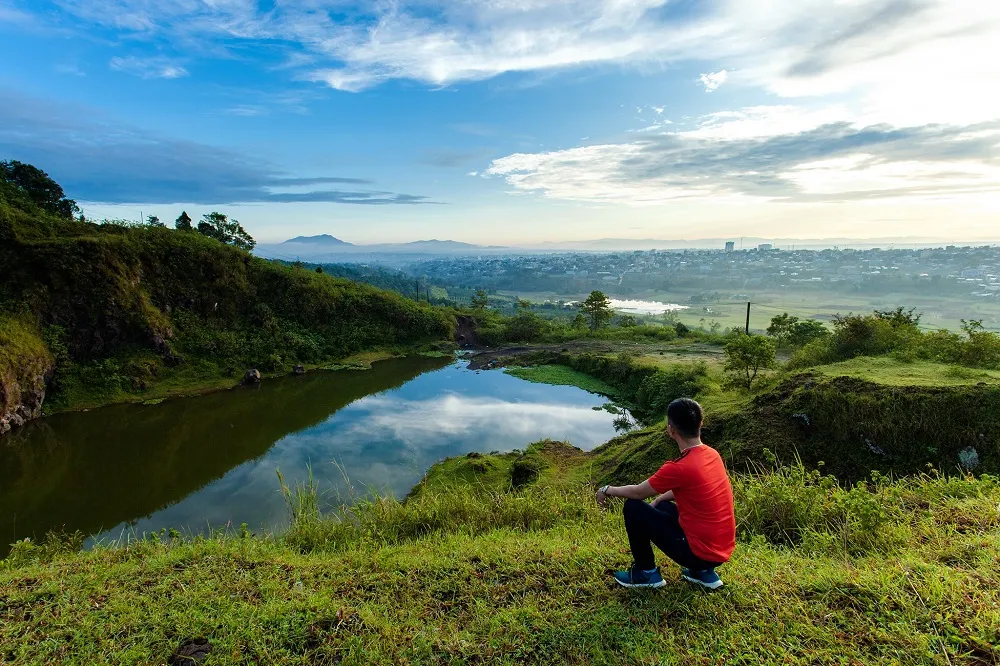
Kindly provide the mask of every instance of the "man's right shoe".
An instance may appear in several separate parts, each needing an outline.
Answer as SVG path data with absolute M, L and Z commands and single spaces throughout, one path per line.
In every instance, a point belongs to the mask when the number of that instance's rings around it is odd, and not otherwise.
M 681 573 L 681 577 L 685 580 L 694 583 L 711 590 L 717 589 L 723 586 L 723 582 L 714 569 L 700 570 L 701 571 L 684 568 Z
M 636 588 L 659 588 L 665 586 L 666 584 L 662 577 L 658 568 L 649 571 L 645 571 L 634 565 L 630 570 L 614 572 L 614 578 L 617 583 L 625 587 Z

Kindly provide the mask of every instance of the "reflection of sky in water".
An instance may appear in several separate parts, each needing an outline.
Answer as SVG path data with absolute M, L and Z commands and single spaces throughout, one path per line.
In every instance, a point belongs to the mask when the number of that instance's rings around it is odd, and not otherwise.
M 472 372 L 458 364 L 419 376 L 396 390 L 367 396 L 330 415 L 327 421 L 281 438 L 264 456 L 231 469 L 226 475 L 175 504 L 135 522 L 134 529 L 139 532 L 175 527 L 198 531 L 206 526 L 247 523 L 253 529 L 284 524 L 285 510 L 274 470 L 280 469 L 289 485 L 306 480 L 309 466 L 328 502 L 349 496 L 343 475 L 348 474 L 355 493 L 363 494 L 369 489 L 404 496 L 435 461 L 473 451 L 508 451 L 545 438 L 564 440 L 587 450 L 614 437 L 613 414 L 592 409 L 607 400 L 574 387 L 530 383 L 496 371 Z M 107 538 L 119 537 L 123 524 L 103 534 Z

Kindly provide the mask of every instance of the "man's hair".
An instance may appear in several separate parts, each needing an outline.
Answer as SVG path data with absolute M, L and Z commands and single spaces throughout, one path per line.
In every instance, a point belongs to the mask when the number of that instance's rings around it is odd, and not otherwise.
M 667 421 L 683 436 L 689 438 L 697 437 L 699 435 L 703 419 L 703 410 L 699 403 L 689 398 L 679 398 L 671 402 L 667 409 Z

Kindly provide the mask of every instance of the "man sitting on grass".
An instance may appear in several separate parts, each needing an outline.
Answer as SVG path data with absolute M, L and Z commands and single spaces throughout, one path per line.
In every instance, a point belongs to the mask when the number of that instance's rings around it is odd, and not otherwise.
M 720 588 L 723 584 L 715 569 L 729 559 L 735 547 L 735 522 L 732 490 L 724 464 L 718 452 L 701 441 L 702 407 L 694 400 L 684 398 L 672 401 L 667 410 L 667 431 L 680 448 L 680 457 L 666 463 L 651 477 L 640 484 L 625 486 L 604 486 L 597 491 L 597 501 L 603 507 L 608 497 L 625 497 L 624 518 L 634 562 L 630 570 L 615 572 L 615 581 L 626 587 L 663 587 L 665 583 L 655 562 L 651 543 L 656 545 L 669 557 L 683 567 L 682 578 L 710 589 Z M 643 501 L 658 494 L 652 504 Z

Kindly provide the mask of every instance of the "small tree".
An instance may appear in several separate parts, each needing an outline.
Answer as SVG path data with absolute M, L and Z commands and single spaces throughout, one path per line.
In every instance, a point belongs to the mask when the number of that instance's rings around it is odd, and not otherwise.
M 603 292 L 594 290 L 580 306 L 581 311 L 588 317 L 591 330 L 596 330 L 606 325 L 614 317 L 614 311 L 611 307 L 610 300 Z
M 530 311 L 532 306 L 531 302 L 523 299 L 517 298 L 515 305 L 515 309 L 519 312 L 525 312 Z
M 628 328 L 635 327 L 637 322 L 634 316 L 630 315 L 623 315 L 619 317 L 618 326 L 622 328 Z
M 161 228 L 165 226 L 160 220 L 158 216 L 152 215 L 148 215 L 146 219 L 146 225 L 150 227 L 159 227 Z
M 768 335 L 774 338 L 778 346 L 782 346 L 786 343 L 792 332 L 793 328 L 799 321 L 798 317 L 792 316 L 785 312 L 772 318 L 769 326 L 766 331 Z
M 483 311 L 488 307 L 488 296 L 485 290 L 479 289 L 475 293 L 471 300 L 471 305 L 474 310 Z
M 175 221 L 175 228 L 180 231 L 192 231 L 193 229 L 192 218 L 183 210 L 179 217 Z
M 744 385 L 749 390 L 757 377 L 760 370 L 775 367 L 775 345 L 773 341 L 764 336 L 753 334 L 740 334 L 727 344 L 725 348 L 726 363 L 725 370 L 731 374 L 735 380 Z
M 587 320 L 582 313 L 577 313 L 572 322 L 572 328 L 577 330 L 587 328 Z

